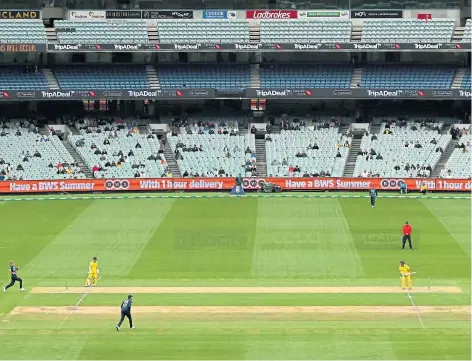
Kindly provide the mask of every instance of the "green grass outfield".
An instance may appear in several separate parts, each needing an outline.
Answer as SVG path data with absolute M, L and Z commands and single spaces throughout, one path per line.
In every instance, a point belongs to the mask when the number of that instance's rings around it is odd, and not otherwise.
M 1 230 L 0 263 L 5 270 L 3 283 L 8 283 L 7 262 L 13 258 L 19 266 L 27 291 L 20 292 L 17 285 L 6 293 L 0 293 L 0 359 L 199 360 L 279 360 L 349 359 L 422 360 L 436 359 L 471 360 L 470 286 L 471 256 L 470 195 L 433 194 L 429 197 L 379 198 L 375 209 L 361 193 L 298 193 L 290 197 L 213 197 L 209 194 L 191 194 L 202 198 L 178 198 L 179 194 L 146 194 L 154 198 L 102 199 L 111 195 L 2 197 L 0 203 Z M 119 317 L 119 305 L 127 294 L 121 286 L 135 291 L 134 317 L 137 329 L 130 330 L 125 326 L 119 334 L 114 328 Z M 85 283 L 88 263 L 93 255 L 99 258 L 102 278 L 97 289 L 72 292 Z M 398 262 L 403 259 L 416 271 L 412 299 L 400 289 Z M 412 224 L 415 251 L 400 251 L 401 227 L 406 220 Z M 157 288 L 141 293 L 136 287 L 170 287 L 202 287 L 200 293 L 171 292 L 163 293 Z M 220 288 L 209 293 L 209 287 L 250 287 L 242 293 L 228 293 Z M 338 293 L 331 287 L 354 287 L 350 293 Z M 391 291 L 380 293 L 364 287 L 392 287 Z M 257 293 L 260 287 L 274 287 L 272 291 Z M 302 288 L 289 293 L 284 291 L 295 286 Z M 320 287 L 316 293 L 309 293 L 308 288 Z M 47 198 L 66 198 L 61 203 Z M 431 198 L 457 196 L 462 199 Z M 31 199 L 27 201 L 14 201 L 10 199 Z

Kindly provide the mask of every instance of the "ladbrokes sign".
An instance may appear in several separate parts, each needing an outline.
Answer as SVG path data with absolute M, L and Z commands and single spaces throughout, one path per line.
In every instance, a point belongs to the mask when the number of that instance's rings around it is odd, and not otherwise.
M 294 10 L 247 10 L 246 13 L 246 19 L 269 20 L 279 20 L 298 19 L 298 11 Z

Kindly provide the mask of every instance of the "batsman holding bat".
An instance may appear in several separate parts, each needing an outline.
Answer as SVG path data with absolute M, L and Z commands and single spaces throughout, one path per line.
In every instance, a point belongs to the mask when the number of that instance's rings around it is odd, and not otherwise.
M 413 271 L 412 273 L 410 268 L 404 261 L 400 261 L 399 272 L 400 270 L 401 278 L 402 290 L 405 290 L 406 282 L 408 282 L 408 289 L 411 290 L 412 288 L 412 283 L 411 274 L 415 273 Z

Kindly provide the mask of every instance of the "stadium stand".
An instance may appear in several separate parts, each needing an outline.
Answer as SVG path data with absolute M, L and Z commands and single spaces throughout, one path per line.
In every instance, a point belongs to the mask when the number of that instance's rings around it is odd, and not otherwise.
M 249 87 L 250 81 L 250 76 L 249 67 L 244 65 L 214 66 L 212 65 L 196 64 L 192 66 L 165 66 L 158 68 L 158 72 L 161 88 L 205 88 L 228 89 L 243 89 Z
M 469 69 L 467 69 L 465 73 L 464 78 L 462 82 L 462 88 L 470 90 L 471 88 L 471 76 L 472 78 L 471 70 Z
M 84 89 L 88 90 L 93 89 L 99 90 L 102 89 L 149 89 L 150 86 L 145 67 L 137 65 L 133 66 L 80 66 L 75 65 L 71 66 L 58 67 L 53 70 L 59 85 L 63 89 Z
M 168 176 L 167 162 L 163 153 L 160 149 L 160 143 L 154 135 L 140 134 L 137 128 L 132 123 L 108 121 L 90 128 L 85 121 L 76 123 L 75 127 L 80 131 L 79 135 L 70 134 L 68 140 L 84 161 L 86 165 L 93 173 L 95 178 L 121 178 L 126 177 L 135 178 Z
M 33 67 L 30 67 L 27 73 L 25 67 L 8 66 L 6 67 L 0 67 L 0 89 L 5 90 L 44 90 L 48 89 L 48 84 L 46 78 L 41 70 L 35 71 Z
M 24 20 L 20 21 L 12 20 L 2 20 L 0 22 L 0 43 L 29 44 L 41 44 L 46 43 L 47 37 L 45 28 L 41 20 Z
M 456 69 L 439 66 L 420 66 L 396 64 L 389 66 L 379 66 L 364 68 L 362 74 L 360 86 L 366 88 L 394 88 L 413 89 L 430 88 L 445 89 L 450 88 L 455 74 Z
M 0 171 L 5 179 L 22 179 L 24 180 L 85 178 L 79 167 L 74 164 L 73 158 L 56 135 L 48 136 L 37 133 L 37 128 L 29 124 L 25 121 L 16 120 L 2 123 L 0 137 L 0 147 L 1 151 L 0 160 Z
M 250 27 L 249 22 L 244 20 L 178 20 L 176 21 L 165 21 L 159 22 L 157 26 L 159 34 L 160 43 L 249 43 Z
M 299 65 L 273 65 L 260 68 L 260 79 L 262 87 L 273 88 L 303 88 L 307 87 L 318 88 L 349 88 L 352 75 L 352 69 L 345 66 L 334 67 L 336 66 L 327 66 L 312 64 L 301 64 Z
M 471 42 L 472 34 L 472 20 L 470 19 L 469 18 L 466 22 L 464 30 L 463 38 L 462 38 L 461 42 Z
M 350 42 L 352 25 L 351 21 L 347 20 L 340 20 L 296 21 L 284 21 L 260 21 L 260 38 L 262 43 L 281 43 L 285 42 L 290 43 L 296 42 L 309 43 L 322 43 L 345 42 Z
M 103 43 L 128 44 L 149 43 L 147 27 L 146 22 L 139 20 L 127 21 L 123 23 L 118 23 L 103 21 L 83 21 L 57 20 L 54 23 L 59 43 L 76 44 L 98 44 Z
M 441 157 L 442 153 L 439 148 L 445 150 L 451 140 L 451 135 L 438 133 L 444 123 L 427 123 L 423 121 L 419 123 L 413 122 L 409 123 L 405 122 L 398 125 L 393 124 L 389 126 L 385 123 L 381 124 L 380 134 L 365 134 L 362 139 L 354 170 L 354 176 L 403 177 L 424 177 L 429 176 Z
M 296 177 L 309 176 L 342 176 L 343 174 L 349 152 L 350 145 L 352 141 L 352 137 L 339 133 L 339 128 L 334 126 L 329 126 L 326 122 L 322 125 L 318 124 L 314 124 L 307 126 L 301 126 L 295 130 L 282 130 L 280 134 L 276 134 L 270 135 L 271 141 L 266 141 L 267 169 L 268 175 L 277 176 L 292 176 Z
M 180 172 L 184 177 L 189 176 L 201 176 L 205 177 L 222 176 L 235 176 L 242 174 L 247 176 L 256 175 L 257 170 L 256 165 L 255 142 L 255 136 L 252 134 L 238 135 L 238 131 L 237 124 L 227 121 L 217 121 L 199 121 L 200 126 L 189 126 L 180 129 L 180 134 L 168 138 L 169 144 L 175 155 Z
M 444 168 L 441 170 L 440 175 L 443 178 L 461 178 L 465 179 L 471 177 L 471 158 L 470 154 L 471 148 L 472 136 L 469 134 L 463 134 L 459 140 L 458 143 L 447 161 Z
M 433 19 L 428 21 L 420 20 L 410 20 L 402 19 L 400 20 L 365 20 L 363 24 L 361 40 L 363 42 L 402 43 L 416 42 L 437 43 L 445 43 L 451 41 L 454 30 L 454 20 L 448 19 Z

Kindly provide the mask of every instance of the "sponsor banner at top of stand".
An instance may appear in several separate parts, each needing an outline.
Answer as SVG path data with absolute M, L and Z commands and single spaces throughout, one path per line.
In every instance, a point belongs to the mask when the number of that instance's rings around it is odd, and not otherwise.
M 134 52 L 141 51 L 145 52 L 172 51 L 239 51 L 243 52 L 262 51 L 332 51 L 448 51 L 452 50 L 460 52 L 465 52 L 471 49 L 471 43 L 274 43 L 268 44 L 256 43 L 175 43 L 171 44 L 153 43 L 148 43 L 144 44 L 48 44 L 48 51 L 55 52 Z M 29 45 L 19 44 L 16 49 L 26 49 Z M 14 44 L 4 44 L 11 49 L 15 49 Z M 8 50 L 13 52 L 16 50 Z
M 0 90 L 0 100 L 79 100 L 125 99 L 165 99 L 192 98 L 211 99 L 216 97 L 215 89 L 130 89 L 108 90 L 67 90 L 30 91 L 22 91 Z
M 301 10 L 303 11 L 298 11 L 298 18 L 301 19 L 311 20 L 330 19 L 349 19 L 349 11 L 345 10 L 330 11 L 328 10 Z
M 69 19 L 77 21 L 78 20 L 102 20 L 106 19 L 106 12 L 104 11 L 92 10 L 72 10 L 74 11 L 69 11 Z
M 351 18 L 356 19 L 394 19 L 403 18 L 403 11 L 401 10 L 351 10 Z
M 0 43 L 0 53 L 5 53 L 9 52 L 16 53 L 39 52 L 45 52 L 46 50 L 46 44 L 4 44 Z
M 193 19 L 194 17 L 194 12 L 191 10 L 186 10 L 164 11 L 149 11 L 145 10 L 143 11 L 142 12 L 142 18 L 148 20 L 156 19 L 159 20 L 163 20 L 188 19 Z
M 202 12 L 202 15 L 203 19 L 236 19 L 237 17 L 237 12 L 235 11 L 221 10 L 206 10 Z
M 149 178 L 137 179 L 133 178 L 111 179 L 95 179 L 53 180 L 15 181 L 9 180 L 0 182 L 0 194 L 76 192 L 111 191 L 115 192 L 136 191 L 190 191 L 201 190 L 214 191 L 223 190 L 230 191 L 234 186 L 234 178 Z M 471 179 L 465 179 L 400 178 L 378 178 L 304 177 L 296 178 L 252 177 L 243 179 L 242 187 L 247 191 L 260 189 L 265 182 L 270 182 L 286 191 L 295 190 L 331 190 L 366 191 L 372 188 L 382 191 L 400 190 L 400 184 L 406 184 L 409 191 L 419 190 L 421 186 L 425 185 L 429 191 L 440 191 L 471 192 Z
M 244 90 L 187 89 L 121 89 L 99 90 L 50 90 L 42 91 L 26 90 L 22 91 L 0 90 L 0 100 L 14 101 L 23 100 L 93 100 L 116 99 L 177 99 L 181 98 L 210 99 L 220 98 L 237 99 L 245 98 L 252 99 L 371 99 L 447 99 L 456 100 L 472 98 L 472 93 L 470 89 L 354 89 L 340 89 L 304 88 L 290 89 L 257 89 L 249 88 Z
M 461 51 L 466 51 L 472 48 L 470 43 L 274 43 L 272 44 L 261 44 L 261 49 L 265 50 L 294 51 L 314 51 L 318 50 L 325 51 L 343 51 L 341 50 L 368 51 L 399 51 L 403 50 L 414 51 L 446 51 L 450 50 Z
M 107 20 L 108 19 L 141 19 L 142 17 L 142 12 L 139 10 L 106 10 L 105 15 Z
M 0 21 L 3 20 L 22 20 L 41 19 L 41 11 L 39 10 L 0 10 Z
M 246 19 L 267 20 L 279 20 L 298 19 L 298 10 L 247 10 L 246 13 Z
M 471 98 L 472 95 L 470 90 L 456 89 L 364 89 L 355 88 L 337 89 L 307 88 L 288 89 L 290 88 L 272 89 L 268 88 L 266 89 L 246 89 L 246 98 L 274 98 L 301 99 L 305 98 L 322 99 L 458 99 Z

